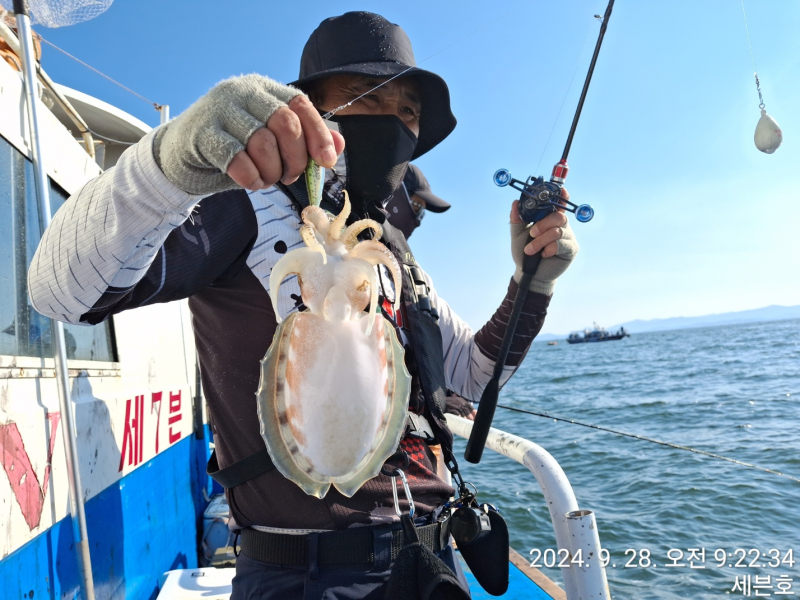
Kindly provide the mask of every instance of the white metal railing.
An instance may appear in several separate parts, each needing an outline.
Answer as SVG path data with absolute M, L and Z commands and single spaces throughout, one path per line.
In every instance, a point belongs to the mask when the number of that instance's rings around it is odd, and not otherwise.
M 486 447 L 527 467 L 540 485 L 550 512 L 558 548 L 568 550 L 570 558 L 570 565 L 562 568 L 564 587 L 568 600 L 611 600 L 604 567 L 601 565 L 599 536 L 593 511 L 579 509 L 574 493 L 564 471 L 553 457 L 538 444 L 491 427 L 486 443 Z M 453 433 L 468 439 L 474 422 L 446 413 L 447 422 Z

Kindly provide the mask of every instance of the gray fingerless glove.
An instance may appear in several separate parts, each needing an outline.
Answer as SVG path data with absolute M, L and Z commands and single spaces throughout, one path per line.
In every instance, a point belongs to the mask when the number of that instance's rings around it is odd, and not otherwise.
M 274 112 L 302 92 L 295 88 L 281 84 L 263 76 L 252 74 L 223 80 L 175 119 L 160 128 L 155 137 L 153 149 L 155 160 L 168 179 L 180 189 L 193 194 L 209 194 L 239 187 L 225 172 L 235 154 L 243 149 L 254 132 L 264 126 Z
M 532 291 L 552 296 L 556 279 L 565 272 L 574 258 L 577 254 L 579 247 L 568 221 L 562 229 L 562 238 L 557 241 L 558 249 L 555 256 L 542 258 L 529 288 Z M 519 282 L 523 273 L 522 269 L 524 254 L 524 248 L 532 239 L 529 234 L 530 225 L 524 223 L 510 223 L 512 256 L 516 266 L 515 272 L 513 276 L 514 281 Z

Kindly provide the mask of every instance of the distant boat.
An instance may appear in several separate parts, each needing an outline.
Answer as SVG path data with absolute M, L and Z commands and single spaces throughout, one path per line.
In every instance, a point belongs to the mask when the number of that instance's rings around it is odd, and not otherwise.
M 620 340 L 631 335 L 622 327 L 616 332 L 612 333 L 594 323 L 594 329 L 586 329 L 582 332 L 573 332 L 568 336 L 567 341 L 570 344 L 610 341 L 615 340 Z
M 549 341 L 547 344 L 551 346 L 554 346 L 558 344 L 558 342 L 554 341 Z

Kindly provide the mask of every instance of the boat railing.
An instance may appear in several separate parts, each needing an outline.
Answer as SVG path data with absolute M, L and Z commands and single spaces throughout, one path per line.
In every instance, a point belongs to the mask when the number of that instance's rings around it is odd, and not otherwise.
M 545 449 L 531 441 L 491 427 L 486 443 L 486 447 L 521 464 L 529 469 L 540 486 L 549 509 L 558 548 L 568 550 L 569 565 L 561 567 L 564 583 L 564 590 L 568 600 L 611 600 L 605 570 L 602 564 L 600 552 L 601 548 L 595 516 L 592 511 L 579 509 L 575 495 L 565 473 L 558 463 Z M 447 422 L 453 433 L 468 439 L 474 422 L 446 413 Z

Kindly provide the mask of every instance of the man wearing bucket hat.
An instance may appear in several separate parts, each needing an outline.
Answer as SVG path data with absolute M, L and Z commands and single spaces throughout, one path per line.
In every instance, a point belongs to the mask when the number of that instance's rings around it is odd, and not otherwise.
M 401 182 L 409 161 L 423 155 L 445 139 L 455 126 L 447 86 L 439 76 L 416 67 L 410 43 L 402 29 L 375 14 L 358 12 L 327 19 L 313 32 L 303 52 L 299 79 L 290 87 L 254 74 L 222 81 L 176 119 L 148 134 L 123 154 L 116 166 L 83 186 L 57 214 L 44 235 L 29 272 L 29 290 L 36 310 L 70 323 L 95 324 L 122 310 L 188 297 L 204 387 L 217 451 L 209 467 L 226 488 L 232 517 L 243 536 L 232 598 L 370 598 L 383 596 L 393 562 L 406 542 L 394 511 L 392 478 L 380 474 L 348 498 L 332 488 L 323 499 L 310 496 L 272 467 L 260 433 L 256 403 L 261 361 L 278 327 L 268 294 L 270 269 L 287 250 L 301 245 L 298 209 L 307 200 L 301 180 L 309 156 L 327 169 L 323 205 L 335 213 L 341 206 L 341 189 L 347 189 L 356 215 L 385 221 L 384 204 Z M 421 333 L 397 314 L 385 314 L 409 342 L 405 358 L 412 376 L 409 426 L 400 446 L 407 456 L 410 490 L 417 507 L 419 539 L 453 570 L 429 569 L 431 599 L 445 587 L 459 597 L 460 570 L 434 516 L 454 490 L 437 476 L 431 446 L 452 444 L 437 398 L 445 386 L 468 398 L 477 398 L 489 379 L 520 276 L 523 253 L 543 250 L 543 259 L 534 280 L 505 366 L 502 384 L 514 373 L 542 325 L 556 278 L 566 269 L 578 249 L 564 215 L 556 212 L 528 229 L 512 207 L 512 252 L 517 268 L 502 304 L 488 323 L 475 333 L 437 296 L 429 279 L 425 280 L 436 341 L 443 349 L 430 365 L 413 361 Z M 296 279 L 281 286 L 277 301 L 282 316 L 303 308 Z M 437 393 L 422 392 L 436 370 L 443 386 Z M 386 293 L 400 293 L 405 307 L 414 312 L 404 289 Z M 326 122 L 319 115 L 345 105 Z M 404 241 L 401 235 L 392 249 L 398 257 Z

